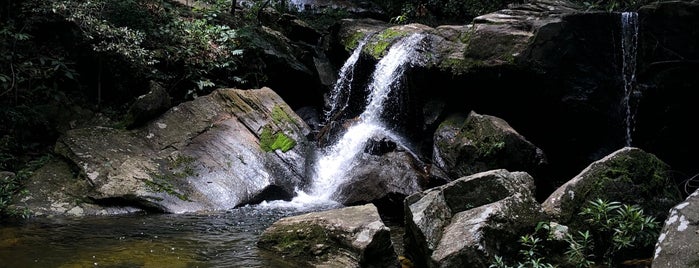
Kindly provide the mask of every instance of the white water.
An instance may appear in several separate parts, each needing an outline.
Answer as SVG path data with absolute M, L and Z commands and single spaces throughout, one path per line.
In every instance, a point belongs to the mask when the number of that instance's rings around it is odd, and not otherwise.
M 631 98 L 634 90 L 635 82 L 636 69 L 637 47 L 639 27 L 638 22 L 638 14 L 635 12 L 623 12 L 621 15 L 622 33 L 621 31 L 622 51 L 622 73 L 624 85 L 624 96 L 622 100 L 622 104 L 625 109 L 625 117 L 626 131 L 625 140 L 626 146 L 631 146 L 632 140 L 632 133 L 634 121 L 634 115 L 631 106 Z
M 354 78 L 354 70 L 362 50 L 368 40 L 373 35 L 369 34 L 360 41 L 350 56 L 343 65 L 340 70 L 339 76 L 334 86 L 329 95 L 328 102 L 329 107 L 325 112 L 324 122 L 329 122 L 331 116 L 332 116 L 337 112 L 343 110 L 348 106 L 352 83 Z
M 401 137 L 386 128 L 381 116 L 386 106 L 386 100 L 393 89 L 400 86 L 400 81 L 406 68 L 420 60 L 416 49 L 424 38 L 423 34 L 415 34 L 397 41 L 389 50 L 387 54 L 378 63 L 368 87 L 371 93 L 367 96 L 367 105 L 363 113 L 359 116 L 359 120 L 352 125 L 348 129 L 338 141 L 320 154 L 314 166 L 314 171 L 312 175 L 312 183 L 308 193 L 299 190 L 296 197 L 290 202 L 277 202 L 263 203 L 262 206 L 293 207 L 301 208 L 309 206 L 336 204 L 332 199 L 336 190 L 345 180 L 347 175 L 356 164 L 354 160 L 364 149 L 368 140 L 375 135 L 381 135 L 386 136 L 398 143 L 403 143 Z

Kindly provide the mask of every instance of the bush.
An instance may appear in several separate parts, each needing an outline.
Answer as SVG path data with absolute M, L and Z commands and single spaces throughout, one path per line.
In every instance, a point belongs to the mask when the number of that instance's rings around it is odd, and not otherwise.
M 568 232 L 564 240 L 568 247 L 565 252 L 561 252 L 559 247 L 552 235 L 552 224 L 545 222 L 538 225 L 533 234 L 528 234 L 521 237 L 520 241 L 522 249 L 520 252 L 521 258 L 516 267 L 554 267 L 546 261 L 556 260 L 561 266 L 588 267 L 599 265 L 607 267 L 617 267 L 626 259 L 638 257 L 649 257 L 652 253 L 652 247 L 658 239 L 660 227 L 659 223 L 651 216 L 646 216 L 640 207 L 627 205 L 616 202 L 610 202 L 599 199 L 589 202 L 579 214 L 585 217 L 587 228 Z M 504 268 L 508 267 L 503 258 L 496 256 L 491 267 L 496 268 Z M 544 255 L 549 256 L 549 259 L 543 259 Z M 550 255 L 564 255 L 550 257 Z

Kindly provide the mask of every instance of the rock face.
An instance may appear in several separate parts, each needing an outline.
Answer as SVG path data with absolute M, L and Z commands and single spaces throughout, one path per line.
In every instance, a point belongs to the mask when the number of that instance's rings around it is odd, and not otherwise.
M 455 115 L 448 118 L 438 127 L 434 135 L 433 163 L 447 173 L 452 178 L 458 178 L 476 173 L 499 168 L 527 172 L 533 175 L 546 161 L 542 151 L 518 133 L 505 121 L 496 117 L 471 112 L 466 118 L 459 115 Z
M 468 113 L 473 110 L 503 118 L 531 141 L 545 151 L 553 168 L 551 178 L 569 177 L 592 161 L 610 153 L 624 142 L 624 110 L 619 104 L 623 96 L 622 77 L 609 74 L 621 73 L 619 34 L 619 14 L 585 12 L 567 1 L 552 1 L 542 0 L 519 5 L 475 18 L 470 25 L 430 27 L 415 24 L 386 28 L 376 33 L 364 48 L 363 59 L 378 59 L 384 54 L 382 49 L 402 35 L 418 32 L 428 35 L 428 48 L 421 52 L 432 59 L 426 67 L 418 66 L 406 71 L 407 108 L 403 116 L 412 139 L 423 141 L 421 153 L 428 156 L 432 148 L 431 137 L 437 125 L 431 124 L 440 113 L 431 111 L 435 103 L 440 111 Z M 342 47 L 355 48 L 364 22 L 347 20 L 342 23 L 336 35 Z
M 73 173 L 72 167 L 67 163 L 61 160 L 53 159 L 37 170 L 33 172 L 33 174 L 24 184 L 27 193 L 17 196 L 18 200 L 13 202 L 13 206 L 20 211 L 26 211 L 35 216 L 48 216 L 52 215 L 73 216 L 98 215 L 111 215 L 136 212 L 142 210 L 136 207 L 131 207 L 126 204 L 114 206 L 101 206 L 92 202 L 88 197 L 91 187 L 88 181 L 76 177 Z
M 505 170 L 493 170 L 472 175 L 408 197 L 405 201 L 406 226 L 405 243 L 407 253 L 411 255 L 418 267 L 488 267 L 494 255 L 512 251 L 512 246 L 517 245 L 517 240 L 523 231 L 542 219 L 539 205 L 533 198 L 534 183 L 532 177 L 523 172 L 509 172 Z
M 639 11 L 639 27 L 640 33 L 638 37 L 637 82 L 632 100 L 638 104 L 635 128 L 633 135 L 635 145 L 655 154 L 676 169 L 688 174 L 699 174 L 699 167 L 696 163 L 696 158 L 686 157 L 699 149 L 699 142 L 687 127 L 687 123 L 696 118 L 695 100 L 699 98 L 699 93 L 696 89 L 699 82 L 699 43 L 699 1 L 664 1 L 642 7 Z
M 290 198 L 294 188 L 304 184 L 306 156 L 309 146 L 304 136 L 310 132 L 307 126 L 269 87 L 257 90 L 244 90 L 224 89 L 173 108 L 162 116 L 141 128 L 130 131 L 100 127 L 72 130 L 59 140 L 55 151 L 73 162 L 90 183 L 90 197 L 98 202 L 115 202 L 147 209 L 175 213 L 215 209 L 227 209 L 243 204 L 270 199 Z
M 684 201 L 670 210 L 670 215 L 666 221 L 656 246 L 655 255 L 653 260 L 652 267 L 664 268 L 679 267 L 699 267 L 699 227 L 697 224 L 699 221 L 699 190 L 697 190 Z
M 578 213 L 587 202 L 598 198 L 609 201 L 616 201 L 626 204 L 636 204 L 643 208 L 646 213 L 657 218 L 665 218 L 669 209 L 679 201 L 679 192 L 674 183 L 669 176 L 669 167 L 653 155 L 636 148 L 626 147 L 615 152 L 593 163 L 574 178 L 557 189 L 542 205 L 544 212 L 559 222 L 567 225 L 578 226 L 584 223 L 578 217 Z
M 361 206 L 351 207 L 321 212 L 317 212 L 281 219 L 264 231 L 258 243 L 260 247 L 274 252 L 301 264 L 316 267 L 398 267 L 398 260 L 391 243 L 389 230 L 380 219 L 377 209 L 372 204 Z

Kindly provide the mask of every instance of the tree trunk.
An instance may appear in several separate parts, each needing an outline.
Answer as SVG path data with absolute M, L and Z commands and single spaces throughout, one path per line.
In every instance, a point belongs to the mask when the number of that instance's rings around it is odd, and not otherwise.
M 234 17 L 235 15 L 236 4 L 237 0 L 231 0 L 231 5 L 229 13 Z

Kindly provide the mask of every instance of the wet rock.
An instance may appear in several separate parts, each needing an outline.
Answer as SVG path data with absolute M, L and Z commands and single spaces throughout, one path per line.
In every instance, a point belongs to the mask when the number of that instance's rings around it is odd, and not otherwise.
M 398 267 L 398 259 L 391 244 L 389 229 L 383 224 L 375 207 L 370 204 L 365 205 L 312 213 L 281 219 L 264 231 L 257 245 L 305 266 L 322 267 Z
M 371 155 L 375 155 L 379 156 L 387 153 L 395 151 L 397 148 L 397 144 L 389 139 L 385 137 L 378 138 L 376 137 L 370 139 L 367 143 L 364 149 L 364 153 L 370 154 Z
M 355 159 L 356 164 L 348 176 L 343 184 L 339 186 L 335 195 L 338 202 L 345 204 L 358 204 L 372 202 L 386 197 L 390 195 L 399 195 L 404 197 L 417 192 L 421 191 L 429 179 L 425 173 L 419 168 L 421 163 L 406 151 L 394 151 L 381 155 L 361 154 Z M 394 208 L 399 208 L 402 204 L 402 200 L 398 200 L 398 204 L 394 204 Z
M 406 220 L 406 231 L 405 240 L 406 250 L 418 267 L 488 267 L 494 255 L 502 255 L 513 251 L 521 234 L 542 219 L 539 205 L 533 198 L 534 183 L 532 177 L 523 172 L 509 172 L 505 170 L 494 170 L 468 176 L 449 183 L 408 197 L 405 202 Z
M 697 267 L 699 263 L 699 191 L 698 189 L 683 202 L 672 208 L 663 228 L 655 248 L 655 255 L 653 260 L 652 267 L 666 268 L 675 267 Z
M 631 205 L 639 205 L 646 214 L 661 219 L 666 218 L 669 209 L 680 200 L 679 191 L 670 177 L 670 167 L 654 156 L 638 148 L 626 147 L 615 152 L 591 164 L 578 175 L 560 187 L 543 202 L 542 206 L 545 213 L 561 223 L 577 228 L 585 224 L 578 214 L 582 207 L 592 200 L 601 199 L 608 201 L 615 201 Z
M 466 117 L 455 115 L 447 118 L 437 129 L 434 135 L 433 163 L 446 172 L 452 179 L 484 171 L 501 168 L 511 170 L 523 171 L 535 174 L 546 161 L 542 151 L 514 130 L 508 123 L 501 119 L 493 116 L 483 115 L 472 112 Z
M 145 209 L 175 213 L 217 209 L 226 209 L 258 200 L 258 195 L 268 193 L 273 185 L 274 193 L 283 192 L 287 195 L 275 194 L 271 196 L 290 196 L 294 189 L 304 183 L 305 159 L 309 146 L 305 138 L 309 131 L 308 127 L 269 87 L 257 90 L 244 90 L 224 89 L 175 107 L 160 117 L 141 128 L 130 131 L 100 127 L 72 130 L 59 140 L 55 151 L 70 160 L 91 184 L 89 197 L 97 201 L 126 202 Z

